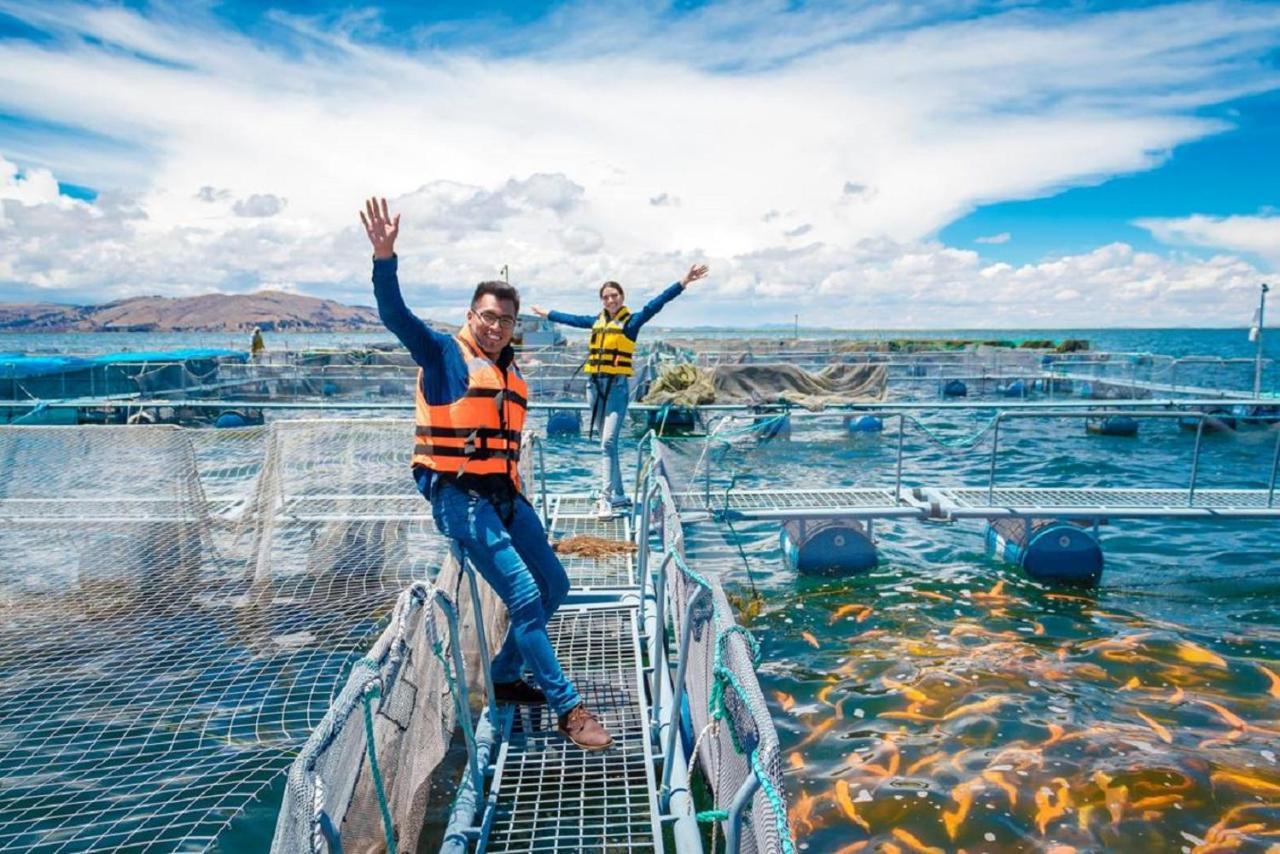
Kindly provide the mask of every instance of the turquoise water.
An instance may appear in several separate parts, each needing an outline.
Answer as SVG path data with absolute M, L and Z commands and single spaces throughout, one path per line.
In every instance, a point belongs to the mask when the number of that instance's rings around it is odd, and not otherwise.
M 985 556 L 981 524 L 876 523 L 881 564 L 863 577 L 838 582 L 799 578 L 783 567 L 776 523 L 700 524 L 689 533 L 690 553 L 705 567 L 716 566 L 741 593 L 755 586 L 766 604 L 751 626 L 764 645 L 760 675 L 787 759 L 793 826 L 812 851 L 899 850 L 1037 851 L 1188 850 L 1267 849 L 1280 827 L 1280 534 L 1270 522 L 1116 521 L 1101 530 L 1107 568 L 1096 591 L 1064 590 L 1036 583 Z M 1087 436 L 1079 418 L 1002 426 L 997 482 L 1007 485 L 1186 486 L 1194 436 L 1165 421 L 1130 439 Z M 740 440 L 714 456 L 712 489 L 892 484 L 893 437 L 848 437 L 833 420 L 796 428 L 792 442 L 761 444 Z M 1261 428 L 1206 438 L 1198 485 L 1204 487 L 1265 487 L 1277 438 L 1276 430 Z M 964 453 L 939 449 L 909 433 L 904 482 L 986 486 L 989 444 Z M 985 416 L 926 420 L 954 439 L 978 428 Z
M 837 582 L 798 578 L 783 566 L 775 524 L 695 525 L 689 531 L 690 556 L 704 569 L 716 569 L 741 594 L 756 589 L 767 603 L 749 625 L 763 643 L 760 677 L 784 746 L 793 825 L 809 851 L 902 850 L 993 851 L 1211 850 L 1211 846 L 1265 851 L 1280 835 L 1280 533 L 1271 522 L 1116 521 L 1101 530 L 1107 568 L 1096 591 L 1058 590 L 1034 583 L 984 555 L 981 524 L 877 523 L 881 564 L 864 577 Z M 1136 439 L 1087 436 L 1076 419 L 1002 424 L 997 482 L 1008 485 L 1186 486 L 1193 438 L 1170 422 L 1145 425 Z M 714 488 L 880 485 L 893 482 L 893 435 L 850 437 L 837 419 L 796 421 L 793 441 L 759 445 L 749 438 L 714 447 Z M 1254 354 L 1243 330 L 1028 330 L 1024 337 L 1086 337 L 1099 349 L 1242 358 Z M 1265 486 L 1276 432 L 1257 428 L 1205 438 L 1199 486 Z M 909 433 L 903 482 L 986 485 L 989 444 L 964 453 L 940 449 L 917 432 Z M 84 353 L 185 346 L 244 346 L 223 335 L 134 336 L 114 335 L 0 337 L 0 350 L 55 349 Z M 547 442 L 552 489 L 584 492 L 593 486 L 598 452 L 580 439 Z M 270 838 L 279 786 L 223 834 L 220 850 L 248 850 Z M 956 441 L 980 429 L 991 413 L 924 417 L 929 429 Z M 291 336 L 288 347 L 363 346 L 389 336 Z M 950 330 L 910 335 L 1016 337 L 1008 332 Z M 692 469 L 704 448 L 700 439 L 677 443 Z M 1280 335 L 1270 336 L 1267 352 L 1280 358 Z M 635 432 L 626 458 L 633 467 Z
M 1252 357 L 1255 350 L 1244 329 L 1046 329 L 1002 330 L 961 329 L 918 331 L 906 330 L 812 330 L 801 328 L 801 337 L 819 340 L 901 338 L 1052 339 L 1085 338 L 1095 350 L 1157 353 L 1178 357 L 1191 354 L 1230 357 Z M 0 334 L 0 352 L 96 354 L 100 353 L 202 346 L 248 349 L 249 336 L 239 333 L 6 333 Z M 346 332 L 338 333 L 270 333 L 265 337 L 269 350 L 295 350 L 309 348 L 358 348 L 377 343 L 394 344 L 394 337 L 385 332 Z M 647 326 L 644 340 L 669 336 L 790 338 L 789 333 L 766 334 L 754 330 L 681 330 Z M 1280 330 L 1263 337 L 1268 358 L 1280 358 Z

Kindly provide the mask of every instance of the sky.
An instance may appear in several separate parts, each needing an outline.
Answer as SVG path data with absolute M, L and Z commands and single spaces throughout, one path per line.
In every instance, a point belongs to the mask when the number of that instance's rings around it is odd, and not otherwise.
M 635 308 L 699 261 L 712 272 L 662 312 L 662 326 L 790 324 L 868 329 L 1247 326 L 1260 289 L 1280 268 L 1280 2 L 806 2 L 398 3 L 379 6 L 290 2 L 120 3 L 0 0 L 0 301 L 91 304 L 146 294 L 174 296 L 273 289 L 372 305 L 369 245 L 356 215 L 365 196 L 383 196 L 403 218 L 398 250 L 405 301 L 425 317 L 460 319 L 473 285 L 507 267 L 526 304 L 591 314 L 601 280 L 620 280 Z

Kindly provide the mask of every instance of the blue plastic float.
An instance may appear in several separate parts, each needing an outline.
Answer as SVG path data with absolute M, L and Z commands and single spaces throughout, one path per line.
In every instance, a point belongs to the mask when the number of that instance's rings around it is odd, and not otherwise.
M 863 573 L 877 564 L 877 554 L 869 532 L 862 522 L 850 519 L 820 519 L 816 520 L 791 520 L 784 524 L 779 534 L 784 561 L 787 567 L 803 575 L 830 577 L 842 577 Z

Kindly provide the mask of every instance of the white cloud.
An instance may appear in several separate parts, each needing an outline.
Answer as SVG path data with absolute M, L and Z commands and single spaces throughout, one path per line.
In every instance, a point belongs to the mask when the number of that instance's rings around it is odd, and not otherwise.
M 980 244 L 990 244 L 997 245 L 1007 243 L 1011 238 L 1010 232 L 1002 232 L 998 234 L 986 236 L 981 236 L 974 239 L 974 242 Z
M 1180 218 L 1152 218 L 1136 220 L 1134 224 L 1147 230 L 1158 240 L 1167 244 L 1209 247 L 1233 251 L 1253 253 L 1280 268 L 1280 214 L 1261 215 L 1216 216 L 1196 215 Z
M 259 218 L 269 218 L 281 212 L 287 204 L 287 200 L 270 194 L 253 194 L 247 198 L 238 200 L 232 206 L 233 213 L 238 217 Z
M 782 9 L 777 3 L 717 4 L 681 16 L 632 5 L 565 7 L 531 30 L 461 33 L 457 47 L 428 42 L 421 51 L 388 46 L 370 12 L 327 26 L 277 13 L 271 19 L 275 43 L 255 42 L 202 11 L 8 0 L 5 13 L 51 34 L 50 42 L 0 41 L 0 109 L 39 121 L 0 135 L 0 154 L 28 169 L 22 180 L 0 171 L 7 287 L 114 297 L 141 292 L 185 293 L 283 282 L 317 295 L 368 301 L 367 248 L 354 216 L 365 194 L 386 194 L 403 216 L 403 274 L 442 304 L 503 265 L 543 302 L 580 297 L 584 283 L 618 277 L 644 293 L 702 257 L 713 259 L 715 280 L 697 293 L 805 301 L 822 294 L 858 294 L 830 311 L 841 323 L 899 314 L 918 323 L 980 322 L 1006 310 L 987 306 L 996 284 L 1010 311 L 1029 311 L 1072 289 L 1096 302 L 1099 289 L 1057 278 L 1059 273 L 1112 281 L 1110 300 L 1144 300 L 1152 293 L 1202 293 L 1203 281 L 1234 282 L 1242 263 L 1100 251 L 1022 268 L 980 265 L 977 255 L 930 242 L 940 227 L 985 201 L 1035 196 L 1159 164 L 1172 147 L 1225 128 L 1193 110 L 1280 84 L 1257 60 L 1280 36 L 1280 10 L 1257 4 L 1182 3 L 1094 15 L 1018 9 L 956 21 L 947 6 Z M 679 301 L 725 323 L 756 317 L 748 301 L 710 308 L 693 294 Z M 104 191 L 91 206 L 57 197 L 54 177 Z M 267 208 L 251 199 L 281 201 L 270 219 L 235 214 Z M 950 307 L 946 318 L 924 307 L 941 292 Z

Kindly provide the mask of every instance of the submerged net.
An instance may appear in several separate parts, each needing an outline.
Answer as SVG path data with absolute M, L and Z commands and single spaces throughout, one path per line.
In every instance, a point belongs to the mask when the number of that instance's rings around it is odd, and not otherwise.
M 354 665 L 344 688 L 291 767 L 272 849 L 277 852 L 368 851 L 418 851 L 431 798 L 431 775 L 445 756 L 465 691 L 460 690 L 470 677 L 474 683 L 481 671 L 474 652 L 478 649 L 474 607 L 457 561 L 449 555 L 434 585 L 416 583 L 401 595 L 388 626 L 367 654 Z M 481 606 L 488 638 L 504 629 L 496 598 L 487 585 L 480 585 Z M 466 656 L 464 675 L 457 672 L 452 654 L 454 640 L 442 607 L 458 608 L 459 628 L 457 643 Z
M 662 503 L 660 534 L 666 550 L 676 554 L 667 580 L 673 637 L 681 637 L 689 603 L 704 589 L 705 595 L 691 613 L 692 638 L 685 684 L 698 751 L 696 758 L 712 790 L 713 804 L 707 816 L 719 821 L 731 807 L 736 792 L 753 773 L 761 782 L 744 814 L 741 850 L 748 852 L 792 852 L 793 848 L 787 815 L 778 738 L 755 674 L 757 652 L 750 634 L 735 624 L 733 612 L 718 578 L 702 576 L 686 562 L 683 529 L 672 497 L 667 471 L 676 469 L 669 449 L 660 442 L 653 443 Z
M 0 570 L 0 850 L 173 849 L 202 847 L 282 774 L 384 624 L 399 593 L 412 582 L 431 578 L 444 548 L 407 471 L 413 425 L 407 420 L 278 422 L 267 428 L 219 431 L 158 427 L 0 428 L 0 547 L 7 558 Z
M 752 405 L 789 404 L 815 409 L 844 404 L 880 401 L 885 393 L 887 374 L 884 365 L 864 364 L 831 364 L 814 373 L 792 364 L 720 364 L 708 371 L 686 363 L 664 369 L 645 397 L 644 403 L 683 406 L 735 403 Z

